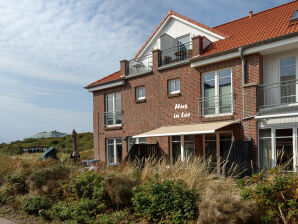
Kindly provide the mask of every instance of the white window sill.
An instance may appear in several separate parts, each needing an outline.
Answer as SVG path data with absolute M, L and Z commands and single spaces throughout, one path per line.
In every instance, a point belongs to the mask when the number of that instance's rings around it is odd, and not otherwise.
M 117 124 L 113 125 L 107 125 L 104 127 L 110 128 L 117 127 L 121 127 L 123 125 L 121 124 Z
M 222 114 L 214 114 L 206 115 L 202 115 L 203 118 L 208 118 L 217 117 L 226 116 L 230 116 L 234 114 L 232 113 L 224 113 Z
M 181 91 L 174 91 L 172 92 L 167 93 L 170 95 L 177 94 L 181 93 L 179 92 Z

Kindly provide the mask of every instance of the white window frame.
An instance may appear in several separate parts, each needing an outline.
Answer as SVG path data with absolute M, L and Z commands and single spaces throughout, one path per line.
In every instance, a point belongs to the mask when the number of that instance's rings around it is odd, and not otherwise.
M 173 94 L 177 94 L 180 93 L 181 86 L 180 79 L 181 78 L 175 78 L 177 79 L 172 79 L 168 80 L 168 93 L 169 95 Z M 173 91 L 171 91 L 171 82 L 174 82 L 175 86 L 175 90 Z M 176 87 L 176 81 L 179 81 L 179 90 L 176 90 L 177 85 Z
M 234 108 L 233 89 L 233 72 L 231 67 L 230 67 L 222 69 L 208 72 L 202 74 L 201 81 L 202 99 L 202 116 L 205 117 L 211 117 L 224 116 L 233 115 Z M 231 73 L 230 72 L 231 80 L 231 112 L 229 113 L 220 113 L 219 103 L 219 99 L 217 102 L 215 100 L 215 113 L 206 115 L 204 113 L 204 97 L 205 99 L 204 92 L 204 75 L 207 75 L 211 73 L 215 73 L 215 97 L 219 97 L 219 72 L 222 71 L 227 70 L 230 69 Z
M 296 61 L 295 60 L 296 70 L 296 80 L 298 80 L 298 56 L 295 52 L 295 54 L 291 54 L 284 56 L 279 57 L 277 58 L 278 68 L 278 82 L 281 83 L 281 79 L 280 72 L 281 69 L 280 64 L 281 60 L 289 58 L 295 57 Z M 284 107 L 288 106 L 297 105 L 298 99 L 298 83 L 296 83 L 296 102 L 287 104 L 282 104 L 281 101 L 281 91 L 279 87 L 278 89 L 279 101 L 279 105 L 276 107 Z
M 114 164 L 119 164 L 119 161 L 117 161 L 117 140 L 121 139 L 122 151 L 122 156 L 123 154 L 123 147 L 122 138 L 106 138 L 106 153 L 107 163 L 108 161 L 109 156 L 108 145 L 109 147 L 108 141 L 112 139 L 113 140 L 114 154 Z M 108 164 L 110 164 L 109 162 Z
M 276 152 L 276 130 L 279 129 L 292 129 L 293 150 L 293 171 L 296 172 L 297 172 L 297 158 L 296 158 L 298 155 L 298 135 L 297 131 L 298 127 L 285 126 L 282 126 L 278 127 L 266 127 L 258 128 L 258 165 L 259 169 L 261 167 L 260 160 L 260 135 L 259 133 L 261 129 L 271 129 L 271 145 L 272 149 L 271 168 L 273 168 L 275 167 L 277 163 Z
M 146 91 L 145 86 L 138 86 L 137 88 L 136 86 L 135 92 L 136 96 L 136 100 L 142 100 L 146 99 Z M 144 91 L 144 96 L 141 96 L 140 98 L 140 92 L 139 92 L 142 88 Z
M 122 96 L 121 91 L 117 91 L 119 92 L 114 92 L 106 94 L 105 94 L 104 98 L 105 96 L 105 113 L 107 113 L 112 112 L 110 113 L 121 112 L 122 110 Z M 118 93 L 120 94 L 121 110 L 119 111 L 115 111 L 116 103 L 116 94 Z M 111 95 L 113 96 L 113 111 L 107 111 L 108 105 L 108 96 Z M 122 126 L 123 118 L 121 118 L 121 124 L 116 124 L 116 115 L 113 120 L 113 124 L 109 125 L 106 124 L 107 127 L 113 127 Z M 106 119 L 105 117 L 104 119 Z
M 180 135 L 180 157 L 181 161 L 185 161 L 186 158 L 184 158 L 185 156 L 185 135 Z M 173 136 L 170 136 L 170 156 L 171 160 L 173 159 L 172 148 Z M 194 156 L 195 154 L 195 135 L 193 135 L 194 137 L 193 147 L 194 149 Z

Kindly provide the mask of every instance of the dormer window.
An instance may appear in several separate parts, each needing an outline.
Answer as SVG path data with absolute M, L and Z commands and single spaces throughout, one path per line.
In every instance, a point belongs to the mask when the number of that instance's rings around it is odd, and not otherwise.
M 293 15 L 291 19 L 291 21 L 297 20 L 298 18 L 298 10 L 296 10 Z

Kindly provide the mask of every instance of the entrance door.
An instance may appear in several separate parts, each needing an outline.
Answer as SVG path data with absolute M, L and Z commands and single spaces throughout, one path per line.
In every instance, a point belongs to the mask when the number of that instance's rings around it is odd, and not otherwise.
M 285 166 L 284 170 L 293 170 L 293 129 L 276 129 L 275 136 L 276 134 L 276 153 L 277 165 Z

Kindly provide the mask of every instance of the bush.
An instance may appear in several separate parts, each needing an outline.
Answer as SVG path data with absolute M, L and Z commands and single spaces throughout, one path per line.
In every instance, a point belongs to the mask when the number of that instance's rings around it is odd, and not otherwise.
M 224 224 L 228 223 L 231 224 L 258 223 L 258 220 L 254 219 L 258 217 L 258 215 L 255 208 L 255 204 L 251 202 L 247 202 L 241 201 L 240 192 L 236 189 L 232 181 L 230 183 L 225 179 L 224 181 L 220 181 L 217 183 L 212 183 L 207 187 L 205 192 L 202 196 L 202 200 L 199 207 L 200 214 L 198 220 L 198 224 L 207 224 L 211 223 L 218 224 Z
M 64 194 L 65 202 L 58 202 L 51 210 L 52 218 L 57 218 L 63 221 L 71 221 L 75 223 L 94 223 L 96 215 L 102 212 L 106 209 L 105 188 L 103 177 L 93 172 L 88 171 L 77 176 L 72 178 L 69 182 L 67 182 L 61 187 Z
M 86 171 L 86 172 L 72 179 L 69 184 L 69 190 L 72 195 L 76 198 L 78 199 L 83 198 L 95 199 L 99 199 L 99 200 L 103 198 L 104 190 L 104 180 L 102 176 L 90 171 Z
M 50 208 L 51 204 L 49 200 L 46 196 L 34 196 L 29 198 L 28 198 L 24 200 L 23 205 L 23 210 L 27 213 L 32 215 L 33 214 L 38 215 L 42 210 L 46 210 Z
M 104 204 L 99 204 L 95 201 L 91 199 L 83 198 L 78 201 L 60 202 L 54 206 L 53 207 L 51 212 L 53 218 L 57 218 L 56 217 L 62 221 L 71 221 L 77 223 L 94 223 L 97 214 L 102 212 L 105 208 Z
M 133 180 L 128 176 L 123 176 L 121 177 L 117 176 L 111 176 L 107 178 L 106 179 L 106 191 L 109 197 L 111 204 L 118 209 L 121 207 L 127 207 L 131 206 L 132 190 L 135 185 L 136 187 L 136 182 Z
M 256 202 L 260 210 L 263 223 L 296 223 L 297 218 L 298 214 L 297 203 L 297 191 L 298 181 L 297 174 L 288 173 L 284 173 L 280 168 L 274 168 L 276 169 L 269 170 L 267 174 L 261 173 L 252 176 L 251 178 L 247 178 L 240 186 L 242 190 L 242 198 L 245 200 L 252 200 Z
M 96 216 L 96 220 L 95 220 L 94 224 L 117 224 L 122 221 L 129 221 L 124 219 L 128 218 L 125 216 L 128 215 L 124 212 L 115 212 L 117 213 L 107 214 L 100 214 Z
M 187 220 L 195 219 L 197 212 L 196 202 L 199 196 L 192 190 L 186 190 L 182 188 L 182 181 L 169 181 L 171 180 L 160 181 L 157 176 L 154 178 L 149 180 L 143 184 L 139 185 L 134 191 L 132 201 L 134 209 L 137 215 L 142 216 L 146 216 L 149 220 L 153 222 L 166 223 L 183 223 Z
M 29 182 L 30 190 L 37 190 L 41 193 L 45 193 L 46 194 L 51 195 L 53 191 L 57 190 L 59 186 L 59 180 L 65 180 L 69 178 L 69 174 L 70 172 L 69 168 L 68 168 L 61 164 L 55 164 L 46 168 L 38 169 L 37 169 L 33 171 L 29 178 Z

